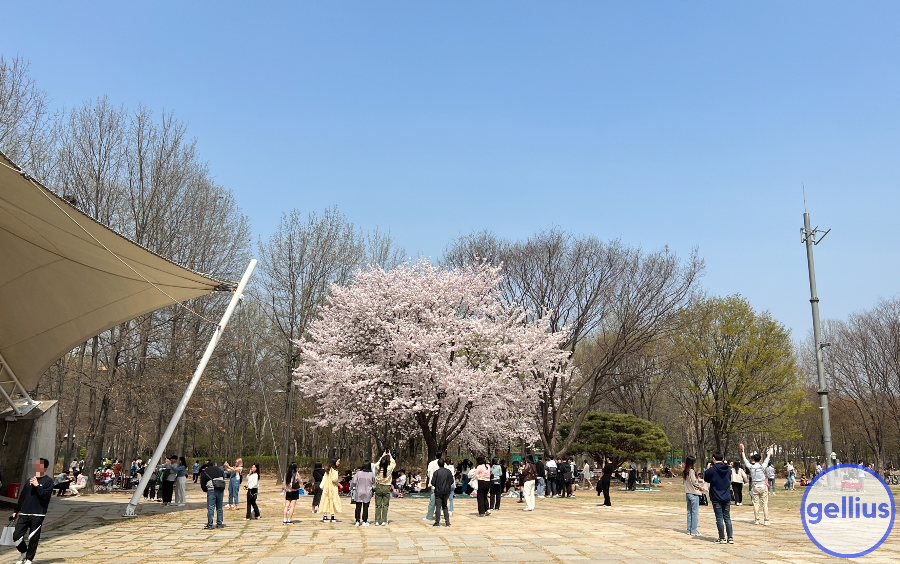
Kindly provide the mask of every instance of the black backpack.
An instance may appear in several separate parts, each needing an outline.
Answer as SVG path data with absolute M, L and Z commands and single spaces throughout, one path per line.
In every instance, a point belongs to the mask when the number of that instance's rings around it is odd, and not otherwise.
M 546 466 L 547 477 L 553 479 L 557 478 L 558 468 L 555 466 L 548 466 L 547 468 Z

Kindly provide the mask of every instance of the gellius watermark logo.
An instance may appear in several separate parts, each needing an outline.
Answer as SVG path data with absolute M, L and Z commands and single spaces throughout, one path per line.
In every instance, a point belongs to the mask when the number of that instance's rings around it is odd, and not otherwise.
M 814 544 L 829 555 L 842 558 L 853 558 L 865 555 L 875 550 L 888 538 L 894 523 L 896 509 L 892 493 L 888 485 L 876 473 L 861 465 L 841 464 L 829 468 L 817 476 L 806 489 L 801 505 L 802 521 L 807 534 Z

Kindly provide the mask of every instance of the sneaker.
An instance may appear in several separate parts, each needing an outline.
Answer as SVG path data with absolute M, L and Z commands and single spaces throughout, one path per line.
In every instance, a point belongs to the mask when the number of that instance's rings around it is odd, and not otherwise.
M 15 564 L 24 564 L 26 558 L 24 553 L 22 553 L 18 560 L 16 560 Z
M 428 522 L 432 521 L 432 518 L 425 517 L 421 519 L 424 521 L 428 521 Z
M 250 517 L 243 519 L 246 521 L 252 520 L 249 518 Z
M 292 523 L 293 525 L 292 519 L 289 519 L 287 522 L 287 524 L 291 525 Z
M 216 528 L 224 528 L 227 526 L 223 523 L 217 523 Z
M 325 523 L 329 522 L 329 519 L 325 516 L 323 516 L 322 522 Z M 286 524 L 286 521 L 285 522 Z
M 760 521 L 758 520 L 757 519 L 754 523 L 754 525 L 760 525 Z
M 363 522 L 361 526 L 366 527 L 370 526 L 369 522 Z
M 434 527 L 439 527 L 441 523 L 437 522 L 432 525 Z
M 769 521 L 765 521 L 764 524 L 764 526 L 770 526 L 770 522 Z
M 726 544 L 727 542 L 727 540 L 725 538 L 721 538 L 717 540 L 716 543 L 721 544 Z
M 216 528 L 212 525 L 209 525 L 209 524 L 203 527 L 204 530 L 209 530 L 214 529 Z M 25 561 L 22 560 L 18 560 L 16 564 L 21 564 Z
M 187 505 L 184 503 L 178 503 L 177 506 L 180 507 Z
M 451 526 L 449 522 L 448 521 L 445 525 L 446 527 L 450 527 Z
M 362 524 L 358 521 L 356 521 L 355 524 L 356 527 L 358 527 Z
M 29 560 L 26 559 L 23 563 L 24 564 L 33 564 L 33 561 Z
M 333 523 L 337 523 L 338 521 L 335 516 L 333 516 L 330 518 L 330 522 Z
M 734 539 L 732 538 L 728 538 L 727 540 L 727 544 L 734 544 Z

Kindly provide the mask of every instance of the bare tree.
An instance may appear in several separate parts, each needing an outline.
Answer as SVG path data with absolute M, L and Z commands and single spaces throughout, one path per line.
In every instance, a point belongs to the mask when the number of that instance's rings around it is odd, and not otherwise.
M 47 94 L 37 86 L 36 81 L 29 75 L 29 62 L 18 56 L 9 61 L 0 56 L 0 149 L 12 160 L 42 180 L 46 180 L 52 168 L 52 158 L 50 154 L 53 142 L 53 130 Z
M 499 239 L 487 231 L 460 237 L 445 250 L 444 261 L 452 266 L 483 260 L 504 266 L 503 290 L 509 302 L 521 304 L 536 318 L 549 316 L 551 331 L 567 330 L 568 338 L 563 347 L 573 354 L 572 370 L 562 371 L 552 378 L 549 388 L 543 391 L 539 415 L 541 441 L 548 452 L 564 454 L 569 449 L 586 414 L 605 396 L 608 376 L 615 374 L 628 356 L 638 352 L 671 329 L 678 313 L 696 291 L 705 264 L 694 251 L 685 263 L 667 249 L 648 253 L 639 248 L 630 248 L 616 240 L 605 243 L 592 236 L 574 236 L 555 228 L 538 233 L 525 241 L 511 242 Z M 570 423 L 572 431 L 563 439 L 559 432 L 562 423 Z M 589 341 L 589 354 L 578 356 L 574 354 Z

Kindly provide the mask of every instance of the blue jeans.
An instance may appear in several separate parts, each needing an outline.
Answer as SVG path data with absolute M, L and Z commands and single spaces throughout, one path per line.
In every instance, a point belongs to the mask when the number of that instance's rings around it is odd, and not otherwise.
M 541 497 L 544 496 L 545 488 L 545 478 L 543 477 L 537 477 L 537 487 L 536 485 L 537 492 L 537 496 Z
M 431 488 L 432 490 L 426 516 L 427 520 L 434 520 L 435 502 L 435 495 L 434 490 L 435 489 Z
M 208 521 L 207 526 L 213 526 L 213 520 L 214 510 L 217 514 L 216 524 L 223 524 L 223 506 L 224 490 L 219 490 L 209 489 L 207 492 L 207 515 Z
M 239 499 L 240 481 L 232 479 L 229 483 L 229 498 L 228 503 L 229 505 L 238 506 L 239 504 Z
M 699 534 L 697 527 L 699 518 L 699 502 L 700 496 L 696 494 L 686 493 L 687 515 L 687 524 L 688 534 L 697 535 Z
M 724 502 L 709 500 L 714 510 L 719 539 L 725 539 L 727 534 L 727 538 L 733 538 L 732 524 L 730 517 L 730 500 L 724 501 Z

